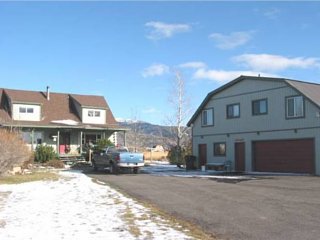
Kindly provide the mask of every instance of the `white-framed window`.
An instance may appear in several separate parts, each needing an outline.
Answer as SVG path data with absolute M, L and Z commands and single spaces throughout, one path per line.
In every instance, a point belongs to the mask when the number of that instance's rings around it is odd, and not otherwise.
M 206 109 L 202 111 L 202 116 L 201 118 L 202 126 L 210 126 L 214 125 L 214 109 L 212 108 L 208 109 Z
M 286 118 L 299 118 L 304 117 L 304 100 L 303 96 L 292 96 L 290 97 L 286 97 Z
M 101 115 L 100 111 L 89 110 L 88 113 L 88 117 L 100 117 Z
M 28 104 L 14 103 L 12 109 L 13 118 L 14 120 L 31 121 L 40 121 L 41 117 L 41 106 L 36 104 Z
M 34 108 L 30 107 L 19 107 L 19 113 L 22 113 L 27 114 L 25 113 L 29 114 L 33 114 L 34 112 Z
M 233 104 L 227 105 L 226 114 L 227 112 L 227 118 L 239 118 L 240 116 L 240 105 L 238 102 L 237 104 Z
M 267 114 L 268 112 L 268 108 L 267 99 L 258 99 L 260 100 L 256 100 L 252 101 L 252 115 L 260 115 Z

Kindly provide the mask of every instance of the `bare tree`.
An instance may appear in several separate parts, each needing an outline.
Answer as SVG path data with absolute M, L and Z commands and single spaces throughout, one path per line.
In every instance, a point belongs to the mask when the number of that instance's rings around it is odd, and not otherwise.
M 140 135 L 140 127 L 138 117 L 138 113 L 137 109 L 132 109 L 131 111 L 133 126 L 133 130 L 132 128 L 133 132 L 132 131 L 133 135 L 133 138 L 134 152 L 137 152 L 137 143 L 140 142 L 139 133 Z
M 13 166 L 17 165 L 20 166 L 25 162 L 29 160 L 31 156 L 31 152 L 21 138 L 21 136 L 19 133 L 11 131 L 4 129 L 0 129 L 0 153 L 1 151 L 0 160 L 0 175 L 5 174 L 7 170 L 10 170 Z
M 180 72 L 176 71 L 175 74 L 175 80 L 172 87 L 168 100 L 173 110 L 171 114 L 168 118 L 169 123 L 171 127 L 172 131 L 175 136 L 176 140 L 176 145 L 178 161 L 179 163 L 182 162 L 182 156 L 181 151 L 183 146 L 186 133 L 189 129 L 185 126 L 185 122 L 190 115 L 191 111 L 189 98 L 187 96 L 185 88 L 185 82 Z

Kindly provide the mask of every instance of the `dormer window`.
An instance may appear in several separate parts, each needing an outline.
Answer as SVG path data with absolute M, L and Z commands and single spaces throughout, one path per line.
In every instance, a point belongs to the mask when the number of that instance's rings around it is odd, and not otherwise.
M 88 117 L 100 117 L 100 111 L 96 111 L 90 110 L 88 112 Z
M 34 113 L 34 109 L 29 107 L 20 107 L 19 109 L 19 113 L 28 113 L 33 114 Z
M 93 108 L 87 109 L 89 108 L 83 108 L 82 110 L 83 112 L 82 117 L 82 121 L 83 123 L 96 124 L 105 124 L 106 122 L 106 110 L 104 109 L 97 109 Z
M 41 117 L 41 107 L 40 105 L 32 104 L 14 103 L 13 106 L 13 120 L 24 121 L 40 121 Z

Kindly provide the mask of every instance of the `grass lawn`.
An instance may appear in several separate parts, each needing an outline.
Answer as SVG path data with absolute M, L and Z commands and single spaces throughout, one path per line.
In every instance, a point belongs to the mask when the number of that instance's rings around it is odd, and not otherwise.
M 59 179 L 59 175 L 55 173 L 51 172 L 34 172 L 30 174 L 21 175 L 5 176 L 0 176 L 0 184 L 17 184 L 27 182 L 45 180 L 55 180 Z

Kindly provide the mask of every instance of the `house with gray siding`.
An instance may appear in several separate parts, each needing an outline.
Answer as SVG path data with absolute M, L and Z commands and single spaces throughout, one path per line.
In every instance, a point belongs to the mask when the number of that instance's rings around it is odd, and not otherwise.
M 320 174 L 320 85 L 313 83 L 280 78 L 276 78 L 245 76 L 241 76 L 209 93 L 189 121 L 187 125 L 192 128 L 192 137 L 193 153 L 197 158 L 198 167 L 205 166 L 223 165 L 227 162 L 231 165 L 231 170 L 241 172 L 275 172 Z

